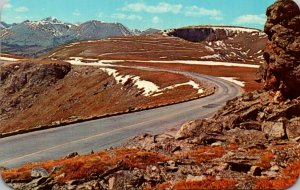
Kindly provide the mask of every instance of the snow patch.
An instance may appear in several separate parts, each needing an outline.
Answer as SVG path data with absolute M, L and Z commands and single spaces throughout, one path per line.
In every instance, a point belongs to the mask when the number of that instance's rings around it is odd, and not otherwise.
M 77 43 L 72 43 L 64 47 L 68 48 L 71 47 L 72 47 L 76 45 L 80 44 L 80 42 L 75 42 Z
M 149 81 L 143 80 L 138 76 L 128 75 L 120 75 L 117 70 L 108 68 L 101 68 L 99 69 L 107 73 L 111 76 L 113 76 L 118 84 L 122 84 L 124 85 L 130 78 L 133 82 L 135 87 L 136 86 L 139 89 L 144 91 L 143 94 L 145 96 L 151 96 L 151 95 L 159 90 L 159 87 L 155 84 Z
M 245 82 L 237 80 L 239 78 L 235 77 L 219 77 L 219 78 L 233 83 L 238 85 L 242 87 L 245 87 Z
M 4 57 L 0 56 L 0 60 L 3 61 L 18 61 L 19 59 L 7 57 Z
M 217 46 L 222 47 L 225 49 L 227 49 L 226 44 L 222 41 L 218 41 L 214 42 Z
M 198 90 L 198 94 L 200 94 L 204 93 L 204 91 L 200 86 L 200 85 L 195 82 L 191 80 L 188 82 L 179 84 L 175 84 L 161 89 L 157 91 L 157 93 L 152 96 L 158 96 L 163 94 L 163 91 L 169 90 L 182 86 L 190 85 L 191 86 L 195 89 Z
M 250 33 L 255 32 L 257 33 L 261 31 L 257 29 L 246 28 L 238 27 L 223 26 L 219 26 L 221 27 L 211 27 L 209 28 L 216 29 L 226 29 L 226 30 L 238 33 L 243 33 L 245 32 Z
M 214 55 L 209 55 L 201 57 L 203 59 L 212 59 L 216 58 L 217 59 L 221 59 L 221 58 L 220 54 L 212 54 Z
M 139 89 L 144 91 L 142 95 L 147 96 L 157 96 L 161 95 L 167 90 L 171 90 L 178 87 L 188 85 L 192 86 L 194 89 L 198 90 L 198 94 L 200 94 L 204 93 L 204 91 L 200 86 L 200 85 L 196 83 L 197 82 L 191 80 L 188 82 L 179 84 L 175 84 L 164 88 L 161 88 L 157 85 L 152 82 L 144 80 L 142 80 L 139 76 L 127 75 L 120 75 L 118 71 L 116 69 L 106 68 L 101 68 L 99 69 L 105 72 L 109 75 L 114 77 L 117 83 L 120 84 L 124 85 L 129 79 L 131 79 L 134 85 L 132 86 L 136 86 Z
M 138 60 L 100 60 L 96 62 L 87 63 L 83 62 L 84 58 L 80 57 L 70 57 L 71 60 L 67 60 L 66 62 L 68 62 L 71 64 L 76 65 L 95 66 L 110 66 L 115 67 L 118 65 L 113 65 L 113 63 L 132 62 L 149 63 L 176 64 L 180 64 L 197 65 L 216 66 L 236 67 L 256 68 L 258 68 L 261 66 L 259 65 L 250 64 L 236 63 L 227 62 L 209 61 L 205 61 L 185 60 L 175 60 L 171 61 L 153 60 L 148 61 Z
M 102 66 L 106 67 L 109 66 L 113 67 L 116 66 L 109 63 L 113 63 L 122 62 L 125 60 L 105 60 L 89 59 L 85 59 L 81 57 L 70 57 L 70 60 L 67 60 L 65 61 L 73 65 L 90 66 Z M 97 61 L 95 62 L 83 62 L 85 61 Z
M 129 60 L 127 61 L 133 62 L 150 63 L 163 63 L 170 64 L 174 63 L 181 64 L 198 65 L 214 66 L 218 66 L 235 67 L 242 67 L 253 68 L 257 68 L 261 67 L 259 65 L 249 64 L 235 63 L 227 62 L 209 61 L 201 61 L 187 60 L 183 60 L 165 61 L 143 61 L 133 60 Z M 125 62 L 124 60 L 120 60 L 119 62 Z M 118 62 L 116 59 L 115 61 Z

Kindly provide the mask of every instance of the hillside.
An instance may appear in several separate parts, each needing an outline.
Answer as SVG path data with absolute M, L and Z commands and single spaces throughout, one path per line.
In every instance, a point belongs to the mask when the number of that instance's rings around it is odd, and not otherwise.
M 63 61 L 41 60 L 25 60 L 5 63 L 1 63 L 1 69 L 0 73 L 1 79 L 1 108 L 0 133 L 5 133 L 23 129 L 28 129 L 43 126 L 60 124 L 118 113 L 124 113 L 178 102 L 193 98 L 197 98 L 213 92 L 212 86 L 182 75 L 165 72 L 141 70 L 142 69 L 112 67 L 114 68 L 74 66 Z M 163 76 L 162 78 L 156 76 Z

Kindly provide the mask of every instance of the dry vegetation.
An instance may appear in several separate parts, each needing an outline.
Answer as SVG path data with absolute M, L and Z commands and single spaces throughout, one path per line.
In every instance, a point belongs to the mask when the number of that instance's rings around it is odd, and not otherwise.
M 118 168 L 118 170 L 132 170 L 136 168 L 143 170 L 150 166 L 159 166 L 160 163 L 165 163 L 176 156 L 178 160 L 189 157 L 188 159 L 195 161 L 195 165 L 200 165 L 206 162 L 211 162 L 215 159 L 221 158 L 227 152 L 231 150 L 237 150 L 238 146 L 235 144 L 224 147 L 219 147 L 203 146 L 198 148 L 179 155 L 169 155 L 133 148 L 124 148 L 108 150 L 103 152 L 96 153 L 57 160 L 52 160 L 47 162 L 27 164 L 19 168 L 9 169 L 5 169 L 1 171 L 2 177 L 7 180 L 12 179 L 20 181 L 30 181 L 31 179 L 30 174 L 32 169 L 38 167 L 45 168 L 56 182 L 62 185 L 71 180 L 79 180 L 88 181 L 93 176 L 100 176 L 104 175 L 108 172 Z M 154 186 L 149 185 L 144 188 L 146 189 L 165 189 L 170 188 L 176 190 L 209 189 L 238 189 L 239 180 L 226 177 L 216 178 L 212 176 L 208 176 L 208 177 L 198 181 L 179 179 L 172 182 L 164 182 L 157 184 Z M 254 177 L 250 178 L 254 185 L 252 189 L 284 189 L 294 185 L 300 173 L 300 161 L 296 160 L 284 169 L 281 177 L 275 179 L 268 177 Z M 256 155 L 260 155 L 264 167 L 271 162 L 270 156 L 270 152 L 265 153 L 261 151 L 251 151 L 251 154 Z M 282 148 L 282 146 L 275 146 L 274 149 Z
M 247 37 L 243 35 L 237 36 L 235 40 L 228 40 L 223 43 L 228 44 L 224 47 L 214 46 L 210 46 L 215 49 L 213 53 L 210 48 L 206 48 L 210 45 L 206 41 L 197 43 L 191 42 L 175 37 L 167 37 L 160 34 L 155 34 L 155 35 L 124 37 L 118 37 L 95 41 L 82 42 L 77 44 L 62 46 L 43 56 L 64 60 L 70 57 L 81 57 L 101 59 L 126 60 L 208 60 L 205 58 L 200 58 L 204 56 L 216 54 L 223 55 L 224 59 L 223 61 L 259 64 L 262 59 L 258 57 L 262 56 L 262 52 L 256 53 L 264 48 L 266 38 L 261 38 L 256 35 L 257 39 L 254 41 L 255 37 L 249 33 Z M 241 51 L 248 51 L 250 48 L 251 50 L 249 55 L 242 56 Z M 232 51 L 237 52 L 236 56 L 228 57 L 224 56 L 227 54 L 231 54 Z M 241 56 L 246 60 L 241 60 Z M 244 40 L 249 39 L 250 41 Z
M 11 109 L 1 118 L 0 125 L 1 125 L 0 132 L 9 132 L 20 129 L 26 129 L 42 125 L 48 125 L 56 122 L 71 121 L 78 118 L 82 119 L 90 117 L 94 117 L 117 112 L 123 112 L 148 108 L 163 104 L 167 104 L 201 96 L 192 86 L 187 85 L 165 91 L 165 93 L 159 96 L 144 96 L 142 91 L 138 89 L 129 81 L 124 86 L 116 82 L 114 78 L 96 67 L 73 66 L 70 72 L 62 79 L 51 82 L 53 79 L 33 77 L 32 85 L 30 85 L 30 78 L 24 83 L 22 79 L 23 75 L 32 76 L 36 72 L 41 72 L 40 66 L 45 70 L 38 61 L 34 60 L 29 64 L 21 62 L 12 63 L 2 69 L 3 73 L 7 69 L 11 72 L 2 87 L 1 95 L 5 103 L 3 109 Z M 167 86 L 188 82 L 191 79 L 182 75 L 165 72 L 158 72 L 135 69 L 117 68 L 113 68 L 118 70 L 121 75 L 132 75 L 139 76 L 144 80 L 150 81 L 163 88 Z M 14 78 L 21 78 L 19 87 L 9 96 L 6 95 L 17 85 Z M 51 64 L 58 61 L 44 61 L 43 59 L 42 64 Z M 200 84 L 204 89 L 211 88 L 205 84 Z M 56 70 L 52 70 L 49 75 Z
M 253 68 L 214 66 L 191 65 L 175 64 L 151 63 L 146 63 L 130 62 L 130 60 L 152 61 L 157 60 L 163 61 L 168 60 L 203 60 L 220 61 L 214 58 L 208 59 L 202 59 L 201 57 L 212 54 L 221 54 L 223 55 L 230 54 L 230 49 L 226 50 L 222 50 L 214 49 L 214 53 L 207 47 L 209 45 L 205 42 L 197 43 L 190 42 L 174 37 L 163 37 L 160 35 L 151 35 L 147 36 L 125 37 L 117 38 L 113 38 L 105 40 L 101 40 L 92 42 L 83 42 L 78 44 L 63 46 L 44 56 L 62 60 L 67 60 L 71 57 L 80 57 L 97 59 L 102 60 L 129 60 L 125 63 L 116 63 L 130 66 L 134 65 L 176 69 L 210 75 L 220 77 L 236 77 L 240 80 L 246 82 L 244 89 L 247 91 L 261 89 L 262 85 L 256 82 L 255 83 L 257 69 Z M 254 42 L 250 42 L 253 46 L 249 47 L 244 37 L 241 36 L 236 38 L 236 44 L 233 44 L 236 48 L 249 49 L 253 52 L 264 49 L 265 40 L 264 38 Z M 241 60 L 237 57 L 233 58 L 227 58 L 221 61 L 253 64 L 258 64 L 262 61 L 261 54 L 251 56 L 254 58 L 247 60 Z M 232 42 L 226 42 L 230 44 Z
M 88 178 L 92 174 L 100 174 L 115 167 L 119 165 L 125 169 L 134 168 L 138 168 L 142 169 L 150 165 L 155 165 L 159 162 L 164 162 L 169 160 L 168 156 L 146 151 L 141 150 L 137 149 L 117 149 L 112 151 L 101 152 L 93 154 L 66 159 L 49 161 L 42 163 L 27 164 L 19 168 L 8 170 L 4 170 L 2 173 L 2 177 L 5 179 L 12 179 L 27 180 L 31 178 L 30 175 L 32 168 L 37 167 L 42 167 L 46 169 L 50 172 L 56 167 L 60 168 L 52 173 L 51 177 L 55 177 L 58 182 L 63 183 L 71 180 Z
M 209 178 L 202 181 L 188 181 L 190 182 L 185 181 L 181 181 L 177 182 L 173 185 L 173 189 L 176 190 L 197 190 L 201 189 L 205 190 L 218 189 L 237 189 L 236 187 L 237 181 L 232 179 L 224 179 L 218 180 L 212 177 Z

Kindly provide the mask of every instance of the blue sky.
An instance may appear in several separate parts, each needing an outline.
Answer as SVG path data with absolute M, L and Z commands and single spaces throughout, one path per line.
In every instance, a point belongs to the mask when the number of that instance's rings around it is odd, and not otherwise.
M 276 1 L 274 0 L 163 0 L 165 1 L 157 0 L 5 0 L 9 2 L 5 6 L 2 12 L 2 20 L 9 23 L 16 22 L 20 22 L 26 20 L 39 20 L 49 16 L 53 16 L 60 20 L 67 22 L 78 23 L 90 20 L 97 20 L 109 22 L 120 22 L 132 29 L 144 29 L 152 27 L 162 29 L 173 28 L 183 26 L 205 24 L 232 25 L 244 26 L 258 28 L 262 29 L 266 18 L 265 15 L 266 8 Z

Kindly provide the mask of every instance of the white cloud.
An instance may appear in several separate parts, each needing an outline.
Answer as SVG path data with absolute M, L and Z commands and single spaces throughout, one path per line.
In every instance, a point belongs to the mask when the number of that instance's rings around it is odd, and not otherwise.
M 111 16 L 111 17 L 116 19 L 129 20 L 142 20 L 142 17 L 141 16 L 132 14 L 133 15 L 128 15 L 121 13 L 116 13 Z
M 180 4 L 171 4 L 164 2 L 162 2 L 156 5 L 149 5 L 142 3 L 134 3 L 125 5 L 122 9 L 124 11 L 139 12 L 156 13 L 171 13 L 178 14 L 181 10 L 183 6 Z
M 72 15 L 76 16 L 80 16 L 81 14 L 79 10 L 77 9 L 73 11 L 72 14 Z
M 258 15 L 252 15 L 248 14 L 250 15 L 242 15 L 235 19 L 234 23 L 237 24 L 255 24 L 264 25 L 264 24 L 266 21 L 266 16 L 264 14 Z
M 4 5 L 3 8 L 6 9 L 11 9 L 13 7 L 12 4 L 8 3 Z
M 194 6 L 196 5 L 188 7 L 185 10 L 185 16 L 201 17 L 206 16 L 210 17 L 210 19 L 219 20 L 223 20 L 222 13 L 220 10 L 214 9 L 207 9 L 202 7 Z
M 161 22 L 161 19 L 158 17 L 156 16 L 152 18 L 152 23 L 157 24 Z
M 19 7 L 18 7 L 14 10 L 17 12 L 28 12 L 29 10 L 27 7 L 23 6 Z

